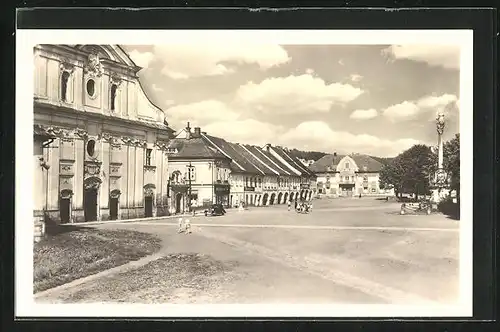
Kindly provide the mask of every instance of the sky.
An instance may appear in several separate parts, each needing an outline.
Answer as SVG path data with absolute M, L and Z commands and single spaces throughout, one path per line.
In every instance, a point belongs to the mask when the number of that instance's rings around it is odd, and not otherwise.
M 392 157 L 417 143 L 436 145 L 437 139 L 435 119 L 438 110 L 445 113 L 447 122 L 443 137 L 446 141 L 459 132 L 459 65 L 460 51 L 458 46 L 413 44 L 393 45 L 283 45 L 273 44 L 243 45 L 185 43 L 165 45 L 129 45 L 123 46 L 135 63 L 143 68 L 139 73 L 142 85 L 149 98 L 164 111 L 170 126 L 178 132 L 189 123 L 210 134 L 233 142 L 262 145 L 267 143 L 311 151 L 367 154 L 382 157 Z

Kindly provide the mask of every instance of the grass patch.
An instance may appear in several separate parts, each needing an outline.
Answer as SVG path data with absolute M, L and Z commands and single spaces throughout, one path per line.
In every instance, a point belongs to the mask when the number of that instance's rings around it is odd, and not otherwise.
M 176 293 L 180 291 L 191 299 L 186 302 L 196 302 L 196 298 L 205 293 L 210 293 L 219 286 L 234 280 L 238 276 L 233 272 L 238 262 L 224 262 L 218 261 L 207 255 L 192 253 L 181 253 L 177 254 L 171 254 L 147 264 L 140 268 L 121 273 L 116 276 L 102 278 L 99 282 L 70 295 L 66 300 L 70 302 L 88 301 L 93 302 L 108 302 L 155 303 L 172 303 L 177 297 Z M 220 296 L 219 293 L 212 296 Z
M 93 228 L 61 227 L 62 231 L 56 232 L 34 245 L 34 293 L 61 285 L 74 280 L 87 276 L 142 258 L 159 250 L 161 246 L 161 240 L 153 235 L 130 230 L 101 230 Z

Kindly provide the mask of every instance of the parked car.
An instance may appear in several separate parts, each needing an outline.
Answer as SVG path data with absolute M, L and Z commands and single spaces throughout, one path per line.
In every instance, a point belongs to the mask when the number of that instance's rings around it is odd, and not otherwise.
M 222 204 L 213 204 L 212 206 L 204 211 L 205 216 L 221 216 L 225 214 L 226 212 Z

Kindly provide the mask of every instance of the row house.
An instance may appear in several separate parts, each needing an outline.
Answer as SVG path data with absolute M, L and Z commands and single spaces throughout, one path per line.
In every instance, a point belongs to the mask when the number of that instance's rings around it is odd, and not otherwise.
M 376 195 L 385 194 L 385 191 L 381 189 L 379 180 L 380 172 L 383 166 L 381 163 L 369 156 L 360 154 L 342 155 L 338 155 L 335 153 L 324 156 L 308 167 L 317 176 L 315 193 L 321 196 L 334 197 L 350 197 L 356 195 Z
M 315 180 L 315 175 L 305 167 L 299 166 L 300 162 L 297 158 L 291 156 L 285 149 L 268 145 L 261 147 L 247 144 L 233 143 L 206 133 L 202 132 L 202 137 L 215 148 L 227 157 L 231 159 L 230 190 L 229 206 L 238 206 L 242 204 L 258 206 L 277 204 L 284 204 L 290 201 L 302 199 L 303 200 L 309 199 L 313 196 L 309 186 Z
M 166 147 L 174 132 L 167 124 L 163 111 L 151 102 L 142 89 L 137 74 L 140 69 L 119 45 L 35 45 L 34 50 L 34 175 L 34 217 L 37 222 L 69 223 L 73 222 L 148 217 L 167 214 L 167 179 L 168 159 Z
M 169 204 L 171 214 L 181 213 L 213 204 L 222 204 L 228 207 L 230 188 L 229 179 L 231 172 L 231 159 L 216 149 L 203 138 L 199 127 L 194 128 L 194 132 L 192 132 L 188 122 L 187 127 L 181 131 L 169 142 L 167 150 L 169 162 L 168 170 Z

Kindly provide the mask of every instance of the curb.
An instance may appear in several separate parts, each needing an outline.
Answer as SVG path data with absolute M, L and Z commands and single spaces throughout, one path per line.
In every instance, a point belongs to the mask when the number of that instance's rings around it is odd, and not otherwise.
M 142 221 L 151 221 L 167 219 L 171 219 L 183 217 L 198 217 L 201 215 L 184 214 L 180 214 L 180 215 L 153 217 L 144 218 L 126 219 L 114 220 L 98 221 L 84 222 L 72 223 L 60 224 L 60 226 L 86 226 L 104 224 L 122 223 L 126 223 Z

